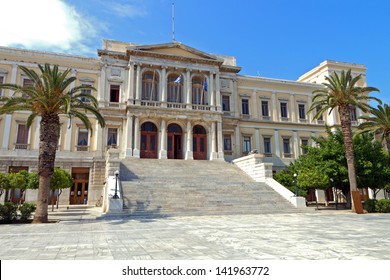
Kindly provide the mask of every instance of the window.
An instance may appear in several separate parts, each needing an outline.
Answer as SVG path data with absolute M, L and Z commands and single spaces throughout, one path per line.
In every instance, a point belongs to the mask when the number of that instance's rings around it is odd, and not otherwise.
M 307 139 L 301 139 L 301 151 L 303 155 L 307 154 L 307 147 L 309 144 L 309 140 Z
M 118 147 L 117 146 L 117 143 L 118 129 L 116 128 L 108 128 L 107 142 L 107 146 L 114 148 Z
M 290 139 L 288 138 L 283 138 L 283 148 L 284 156 L 287 157 L 291 157 Z
M 23 85 L 21 86 L 26 87 L 33 87 L 34 85 L 33 80 L 25 78 L 23 80 Z M 28 98 L 29 96 L 27 94 L 23 93 L 22 96 L 24 98 Z
M 90 95 L 92 94 L 92 88 L 90 89 L 86 89 L 88 88 L 81 90 L 82 95 L 83 94 Z M 85 103 L 90 102 L 90 100 L 86 97 L 81 97 L 81 99 L 80 100 Z M 90 84 L 82 84 L 83 87 L 92 87 L 92 85 Z
M 232 149 L 231 139 L 231 135 L 224 135 L 224 151 L 231 151 Z
M 118 85 L 110 85 L 110 102 L 119 102 L 119 98 L 120 86 Z
M 350 117 L 352 122 L 353 120 L 353 122 L 357 121 L 357 117 L 356 108 L 354 107 L 350 107 Z
M 323 114 L 322 114 L 318 117 L 317 121 L 322 122 L 323 122 Z M 318 113 L 320 111 L 321 107 L 319 106 L 316 107 L 316 112 Z
M 170 74 L 168 78 L 168 93 L 167 100 L 168 102 L 179 103 L 184 103 L 182 99 L 182 82 L 181 75 L 179 74 Z
M 28 132 L 26 124 L 18 124 L 17 136 L 15 145 L 15 149 L 27 149 L 28 143 Z
M 269 137 L 265 137 L 263 138 L 264 140 L 264 152 L 265 156 L 267 156 L 272 155 L 271 142 L 271 138 Z
M 88 151 L 88 130 L 86 129 L 79 129 L 78 136 L 77 147 L 77 151 Z
M 242 99 L 242 114 L 245 115 L 249 115 L 249 100 L 247 99 Z
M 301 120 L 305 120 L 306 118 L 305 104 L 298 104 L 299 119 Z
M 230 111 L 230 97 L 225 95 L 223 95 L 222 98 L 222 110 L 225 111 Z
M 286 119 L 288 118 L 287 103 L 288 102 L 281 102 L 280 105 L 280 111 L 281 117 L 282 119 Z
M 142 79 L 142 100 L 150 100 L 157 101 L 158 97 L 158 74 L 154 71 L 149 71 L 145 73 L 144 72 Z
M 262 115 L 263 117 L 267 117 L 271 116 L 269 114 L 269 102 L 267 101 L 261 101 Z
M 0 84 L 3 84 L 4 82 L 4 77 L 2 76 L 0 76 Z M 2 89 L 0 89 L 0 96 L 2 96 Z
M 205 84 L 204 80 L 200 77 L 194 77 L 192 80 L 192 104 L 194 104 L 205 105 L 207 100 L 206 101 L 206 97 L 205 93 L 207 88 L 207 84 Z
M 244 136 L 243 141 L 243 152 L 244 154 L 248 154 L 251 150 L 251 137 L 247 136 Z

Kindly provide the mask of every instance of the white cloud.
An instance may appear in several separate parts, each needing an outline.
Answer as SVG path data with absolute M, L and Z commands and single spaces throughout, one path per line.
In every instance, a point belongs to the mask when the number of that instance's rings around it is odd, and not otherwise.
M 145 9 L 140 1 L 131 1 L 134 3 L 129 3 L 109 2 L 105 3 L 105 5 L 111 12 L 120 17 L 124 17 L 131 18 L 144 16 L 147 14 Z M 130 2 L 130 1 L 126 1 L 126 2 Z
M 90 47 L 88 43 L 92 39 L 97 36 L 97 30 L 94 24 L 78 13 L 76 9 L 61 0 L 10 0 L 1 2 L 1 21 L 6 24 L 0 30 L 0 45 L 7 46 L 14 46 L 32 49 L 37 49 L 72 53 L 85 54 L 96 53 L 96 49 Z

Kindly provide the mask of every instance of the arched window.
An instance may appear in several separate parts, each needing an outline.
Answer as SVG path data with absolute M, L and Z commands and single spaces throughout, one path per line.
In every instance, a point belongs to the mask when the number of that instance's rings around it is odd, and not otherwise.
M 193 134 L 207 134 L 205 128 L 203 126 L 199 125 L 195 125 L 193 128 Z
M 197 76 L 192 79 L 192 104 L 206 105 L 206 93 L 204 89 L 205 87 L 204 83 L 204 79 L 201 77 Z
M 158 99 L 158 73 L 155 71 L 148 71 L 143 74 L 142 79 L 142 100 L 146 100 L 157 101 Z
M 167 100 L 168 102 L 179 103 L 185 103 L 182 99 L 182 91 L 183 93 L 182 87 L 183 83 L 181 74 L 173 73 L 175 74 L 170 74 L 168 77 L 168 93 Z
M 157 128 L 156 128 L 155 124 L 154 124 L 151 122 L 146 122 L 144 123 L 143 123 L 141 127 L 141 131 L 153 132 L 157 132 Z
M 182 132 L 182 130 L 180 126 L 176 124 L 170 124 L 168 127 L 168 133 L 176 133 L 181 134 Z

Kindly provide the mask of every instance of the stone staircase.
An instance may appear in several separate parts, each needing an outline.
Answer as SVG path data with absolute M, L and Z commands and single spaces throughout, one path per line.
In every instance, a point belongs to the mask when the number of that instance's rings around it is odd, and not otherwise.
M 156 217 L 161 216 L 220 215 L 245 214 L 283 213 L 299 212 L 292 205 L 264 183 L 255 182 L 235 165 L 225 162 L 211 161 L 160 160 L 148 159 L 126 159 L 121 162 L 120 173 L 124 203 L 124 210 L 135 216 L 147 216 Z

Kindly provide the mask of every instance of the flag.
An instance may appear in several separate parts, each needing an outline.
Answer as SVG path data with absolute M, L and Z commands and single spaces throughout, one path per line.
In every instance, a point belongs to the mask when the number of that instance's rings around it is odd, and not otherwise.
M 181 82 L 181 76 L 180 74 L 174 82 L 175 83 L 180 84 Z
M 207 86 L 207 81 L 205 77 L 204 82 L 204 91 L 207 92 L 208 91 Z

